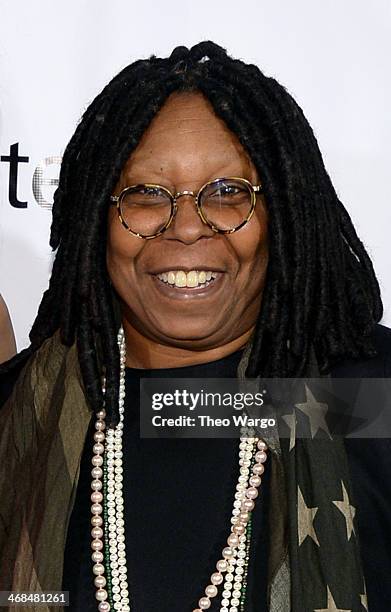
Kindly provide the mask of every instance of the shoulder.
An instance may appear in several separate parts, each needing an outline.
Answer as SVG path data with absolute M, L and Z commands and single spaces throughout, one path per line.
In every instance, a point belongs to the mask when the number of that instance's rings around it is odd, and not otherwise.
M 0 363 L 8 359 L 16 353 L 16 347 L 14 334 L 11 319 L 5 302 L 0 293 Z
M 361 378 L 387 378 L 391 377 L 391 329 L 386 326 L 379 324 L 375 324 L 372 337 L 377 354 L 373 357 L 366 359 L 347 359 L 333 366 L 330 370 L 331 377 Z
M 29 349 L 25 349 L 19 353 L 12 359 L 0 366 L 0 407 L 4 405 L 17 385 L 33 387 L 37 385 L 49 389 L 49 385 L 55 381 L 60 373 L 67 355 L 72 352 L 70 348 L 61 343 L 59 331 L 57 330 L 53 335 L 46 339 L 38 349 L 32 353 Z
M 375 325 L 374 335 L 375 343 L 380 356 L 384 359 L 384 363 L 389 367 L 391 362 L 391 330 L 390 328 L 380 324 Z
M 362 491 L 356 495 L 361 495 L 364 490 L 368 500 L 360 500 L 369 519 L 382 509 L 376 509 L 370 504 L 369 499 L 377 496 L 379 501 L 381 495 L 384 499 L 381 504 L 383 511 L 382 520 L 386 520 L 386 515 L 391 534 L 391 485 L 387 487 L 386 483 L 390 483 L 391 467 L 391 437 L 366 438 L 352 437 L 346 437 L 344 440 L 352 472 L 352 476 L 357 488 Z M 342 363 L 332 369 L 331 377 L 356 379 L 363 378 L 391 378 L 391 329 L 383 325 L 377 324 L 373 332 L 373 339 L 377 355 L 369 359 L 363 360 L 350 360 Z

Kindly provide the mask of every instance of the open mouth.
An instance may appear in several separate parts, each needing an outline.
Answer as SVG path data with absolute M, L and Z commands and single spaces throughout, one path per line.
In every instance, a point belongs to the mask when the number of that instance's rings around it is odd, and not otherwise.
M 190 270 L 188 273 L 183 270 L 171 270 L 169 271 L 154 275 L 159 281 L 168 287 L 175 289 L 203 289 L 211 285 L 221 276 L 221 272 L 206 270 Z

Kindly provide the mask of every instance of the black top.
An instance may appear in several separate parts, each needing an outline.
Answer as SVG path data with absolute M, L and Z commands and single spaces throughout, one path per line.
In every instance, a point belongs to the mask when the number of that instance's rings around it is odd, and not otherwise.
M 134 612 L 181 612 L 195 608 L 220 555 L 227 535 L 238 468 L 238 442 L 233 439 L 204 440 L 198 439 L 140 439 L 138 428 L 139 376 L 234 377 L 241 350 L 222 359 L 204 364 L 182 368 L 151 370 L 126 369 L 126 396 L 124 430 L 124 473 L 125 521 L 130 594 Z M 362 550 L 362 560 L 367 586 L 369 612 L 387 612 L 391 607 L 391 439 L 345 439 L 357 509 L 356 518 Z M 92 420 L 82 461 L 76 500 L 69 527 L 65 554 L 63 590 L 70 590 L 71 611 L 96 611 L 90 553 L 90 501 Z M 265 612 L 266 608 L 266 587 L 268 532 L 267 516 L 269 472 L 267 462 L 260 495 L 255 505 L 251 563 L 249 567 L 249 612 Z M 368 360 L 345 361 L 330 372 L 333 377 L 391 377 L 391 330 L 377 324 L 374 335 L 379 356 Z M 12 382 L 11 378 L 0 387 L 0 404 L 10 392 Z M 217 597 L 210 611 L 218 610 Z

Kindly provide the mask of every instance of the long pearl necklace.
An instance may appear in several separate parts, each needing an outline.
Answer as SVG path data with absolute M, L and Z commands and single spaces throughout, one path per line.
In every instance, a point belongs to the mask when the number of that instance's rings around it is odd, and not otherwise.
M 122 446 L 124 412 L 126 345 L 122 326 L 118 334 L 118 342 L 120 355 L 119 410 L 119 422 L 115 429 L 110 428 L 106 429 L 105 420 L 106 413 L 104 409 L 98 411 L 95 426 L 92 465 L 91 524 L 93 573 L 99 612 L 114 610 L 121 612 L 131 612 L 127 576 L 124 517 Z M 218 595 L 218 586 L 223 585 L 220 612 L 243 612 L 246 597 L 247 575 L 252 524 L 252 514 L 257 496 L 266 459 L 267 444 L 256 436 L 252 428 L 242 427 L 239 448 L 239 458 L 240 472 L 234 497 L 231 521 L 231 532 L 222 551 L 221 559 L 216 562 L 216 570 L 210 575 L 210 581 L 193 612 L 201 612 L 210 608 L 212 599 Z

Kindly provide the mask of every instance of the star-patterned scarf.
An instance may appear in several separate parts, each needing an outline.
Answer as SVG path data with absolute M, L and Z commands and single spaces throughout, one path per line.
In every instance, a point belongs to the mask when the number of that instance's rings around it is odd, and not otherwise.
M 365 581 L 362 567 L 358 534 L 355 525 L 355 504 L 344 443 L 341 437 L 314 437 L 320 422 L 315 427 L 311 419 L 315 417 L 316 403 L 311 394 L 307 394 L 307 401 L 297 407 L 309 420 L 311 431 L 310 437 L 296 437 L 296 410 L 282 417 L 290 429 L 290 437 L 275 435 L 261 436 L 269 447 L 271 460 L 266 469 L 271 469 L 271 493 L 269 519 L 270 533 L 270 546 L 268 580 L 268 605 L 270 612 L 368 612 Z M 245 380 L 245 373 L 251 348 L 251 340 L 245 348 L 237 370 L 238 380 Z M 312 350 L 305 378 L 321 378 L 313 349 Z

